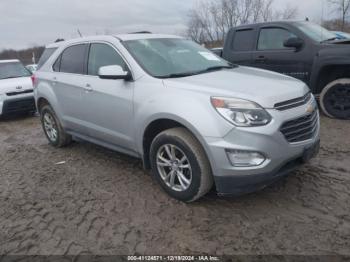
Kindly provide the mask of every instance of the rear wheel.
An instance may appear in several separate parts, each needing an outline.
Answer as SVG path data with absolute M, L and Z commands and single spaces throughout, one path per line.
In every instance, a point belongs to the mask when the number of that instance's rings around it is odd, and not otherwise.
M 332 118 L 346 119 L 350 119 L 350 79 L 338 79 L 328 84 L 323 90 L 320 96 L 320 104 L 323 111 L 326 115 Z
M 42 107 L 40 115 L 41 119 L 42 126 L 45 134 L 50 144 L 56 147 L 63 147 L 71 143 L 72 139 L 72 137 L 65 132 L 59 120 L 50 105 L 46 105 Z
M 153 175 L 162 187 L 169 195 L 178 200 L 186 202 L 191 202 L 197 200 L 208 192 L 211 188 L 213 184 L 213 179 L 209 162 L 203 148 L 194 136 L 184 128 L 175 128 L 164 131 L 157 136 L 152 143 L 150 155 Z

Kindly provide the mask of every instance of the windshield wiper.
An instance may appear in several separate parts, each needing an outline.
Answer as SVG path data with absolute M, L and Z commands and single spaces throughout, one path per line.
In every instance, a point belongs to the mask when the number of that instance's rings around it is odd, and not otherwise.
M 11 76 L 2 78 L 0 79 L 9 79 L 21 77 L 22 76 Z
M 232 69 L 236 67 L 233 65 L 229 65 L 225 66 L 215 66 L 209 67 L 199 72 L 202 73 L 203 73 L 207 72 L 216 71 L 224 69 Z
M 176 78 L 185 77 L 202 74 L 205 73 L 213 71 L 216 71 L 224 69 L 231 69 L 236 67 L 238 66 L 232 65 L 228 65 L 226 66 L 215 66 L 209 67 L 203 70 L 191 72 L 180 73 L 176 73 L 163 76 L 159 76 L 159 78 Z
M 175 73 L 167 75 L 161 76 L 158 77 L 160 78 L 179 78 L 183 77 L 192 76 L 198 74 L 198 72 L 187 72 L 185 73 Z
M 334 38 L 330 38 L 322 41 L 320 42 L 323 43 L 336 40 L 339 38 L 336 37 L 332 37 Z

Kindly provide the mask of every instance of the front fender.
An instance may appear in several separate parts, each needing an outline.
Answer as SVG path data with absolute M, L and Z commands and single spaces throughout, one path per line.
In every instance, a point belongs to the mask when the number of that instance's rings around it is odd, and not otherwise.
M 211 157 L 208 153 L 207 144 L 205 140 L 206 137 L 214 137 L 219 138 L 223 137 L 231 131 L 234 127 L 218 114 L 211 104 L 209 95 L 175 88 L 165 87 L 162 85 L 157 88 L 153 86 L 151 92 L 144 92 L 148 90 L 144 85 L 141 91 L 136 89 L 135 96 L 135 126 L 138 127 L 135 131 L 135 136 L 137 143 L 137 149 L 142 155 L 143 149 L 143 140 L 144 134 L 148 126 L 154 121 L 162 119 L 166 119 L 178 122 L 192 132 L 203 146 L 211 162 Z
M 321 74 L 323 69 L 327 67 L 334 66 L 349 66 L 350 64 L 350 57 L 348 53 L 340 56 L 338 52 L 340 50 L 336 49 L 333 49 L 329 50 L 321 50 L 315 58 L 313 62 L 313 66 L 311 75 L 310 84 L 311 91 L 318 95 L 322 90 L 318 89 L 318 85 Z

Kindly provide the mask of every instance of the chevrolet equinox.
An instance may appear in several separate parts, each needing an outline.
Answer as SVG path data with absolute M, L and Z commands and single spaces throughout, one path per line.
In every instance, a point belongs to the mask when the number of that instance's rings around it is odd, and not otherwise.
M 142 159 L 146 169 L 151 169 L 154 177 L 168 194 L 176 199 L 187 202 L 194 201 L 206 194 L 214 185 L 220 195 L 238 195 L 255 191 L 263 188 L 289 173 L 316 155 L 319 149 L 319 114 L 316 101 L 306 84 L 290 77 L 271 72 L 231 64 L 191 41 L 174 36 L 151 34 L 124 34 L 126 35 L 88 37 L 49 45 L 44 54 L 46 60 L 36 73 L 34 79 L 35 86 L 34 91 L 37 108 L 40 113 L 43 130 L 50 144 L 56 147 L 67 146 L 73 139 L 88 141 Z

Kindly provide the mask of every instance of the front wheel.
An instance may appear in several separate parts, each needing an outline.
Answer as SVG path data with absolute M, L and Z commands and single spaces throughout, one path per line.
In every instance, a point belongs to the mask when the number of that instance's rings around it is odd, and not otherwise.
M 198 199 L 207 193 L 213 185 L 213 178 L 210 165 L 207 157 L 202 147 L 196 138 L 184 128 L 175 128 L 164 131 L 157 136 L 152 143 L 150 155 L 153 175 L 162 187 L 169 195 L 178 200 L 186 202 L 191 202 Z
M 320 104 L 323 112 L 328 116 L 332 118 L 346 119 L 350 119 L 350 79 L 344 78 L 346 79 L 339 79 L 332 82 L 327 85 L 323 90 L 320 96 Z

